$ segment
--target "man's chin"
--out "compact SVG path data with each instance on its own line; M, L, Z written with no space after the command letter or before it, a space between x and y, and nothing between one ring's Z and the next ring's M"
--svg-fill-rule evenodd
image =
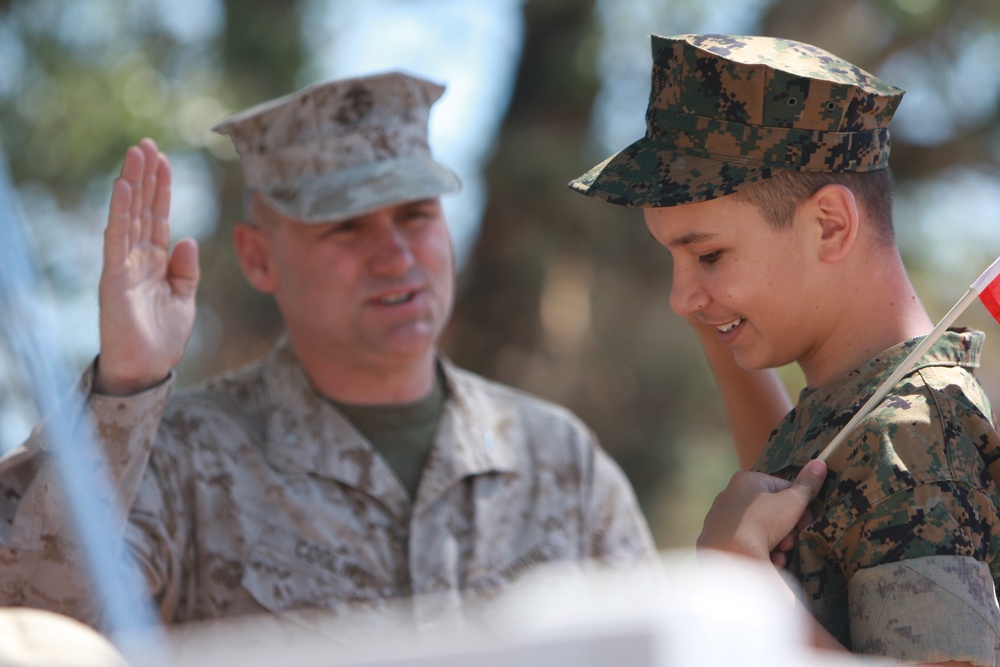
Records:
M417 360L429 354L433 354L437 344L437 332L429 325L425 323L419 323L400 327L384 334L377 345L380 354L387 358L396 359L402 362L406 360Z

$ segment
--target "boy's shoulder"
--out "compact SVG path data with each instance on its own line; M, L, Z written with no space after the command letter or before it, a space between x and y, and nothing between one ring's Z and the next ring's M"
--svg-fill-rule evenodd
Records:
M846 455L866 459L877 454L855 451L860 446L875 448L880 440L897 441L932 438L939 442L942 431L955 436L963 428L979 424L978 432L992 428L992 413L986 393L972 372L978 365L983 336L981 332L957 330L947 332L859 426L839 453L835 453L831 463ZM789 466L798 468L817 455L845 426L910 352L916 343L917 339L896 346L876 356L837 382L815 390L804 390L797 404L775 430L758 463L757 469L773 474Z
M996 517L1000 496L990 468L1000 471L1000 437L992 421L989 403L981 386L969 369L959 366L928 366L909 375L856 429L828 461L833 486L823 494L824 513L831 524L845 528L866 517L874 521L922 521L925 529L938 520L946 522L938 528L946 534L957 516L963 516L972 508L976 508L977 518Z

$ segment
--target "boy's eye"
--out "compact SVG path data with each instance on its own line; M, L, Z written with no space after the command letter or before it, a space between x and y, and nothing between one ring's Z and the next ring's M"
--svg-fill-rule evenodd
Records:
M721 251L715 251L699 255L699 261L704 264L713 264L718 261L721 255Z

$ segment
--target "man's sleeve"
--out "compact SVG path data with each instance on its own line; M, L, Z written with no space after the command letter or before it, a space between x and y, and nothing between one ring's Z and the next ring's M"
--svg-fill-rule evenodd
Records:
M593 467L588 512L592 557L612 565L622 565L653 558L656 554L656 549L648 527L629 481L619 466L597 443L593 435Z
M61 491L60 477L51 449L48 426L54 417L50 417L38 424L26 441L0 459L0 605L36 607L68 615L92 625L98 624L99 614L82 550L78 546L72 519ZM129 397L110 397L91 393L93 370L92 365L68 398L61 403L59 417L67 420L72 441L67 446L78 446L88 438L97 445L81 475L101 475L108 483L105 495L96 488L88 500L112 507L118 522L108 528L112 538L120 542L124 532L128 511L138 491L172 384L172 378L144 392Z

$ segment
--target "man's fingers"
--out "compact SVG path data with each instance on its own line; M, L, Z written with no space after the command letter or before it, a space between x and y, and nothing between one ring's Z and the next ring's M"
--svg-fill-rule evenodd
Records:
M108 220L104 236L104 255L106 264L119 264L123 262L128 250L128 240L130 221L129 213L132 199L132 190L130 184L122 178L114 181L109 211Z
M155 142L149 139L143 139L138 146L131 146L126 152L119 177L114 184L109 209L108 224L105 231L105 260L114 263L122 263L136 244L146 239L166 249L169 244L169 214L171 195L171 172L169 162L165 156L157 150Z
M156 153L155 190L151 204L151 240L154 245L165 247L169 246L169 215L171 200L171 192L172 180L170 164L166 156L161 153Z
M181 297L192 297L196 290L200 275L198 260L198 244L192 239L186 238L178 241L174 249L168 268L168 278L171 284L171 288L174 294Z
M136 146L130 146L127 150L125 155L119 177L134 185L138 185L141 180L143 169L144 158L141 150Z
M123 165L121 176L131 186L132 196L129 212L130 219L135 225L138 232L138 220L142 204L142 195L143 175L145 167L145 157L141 149L136 146L131 146L126 153Z
M146 240L151 239L153 232L153 221L152 210L153 202L157 192L157 175L159 167L159 153L155 143L149 138L142 140L139 145L144 157L141 192L141 204L138 212L141 226L139 239Z
M113 216L120 225L116 227L113 235L123 243L124 252L127 252L129 242L134 243L139 236L139 208L142 204L141 197L139 193L142 187L142 174L144 159L141 150L136 146L130 146L125 153L125 158L122 162L122 169L115 183L115 189L112 193L111 204L113 208L108 217L109 226ZM128 196L116 201L120 189L128 192ZM125 184L125 188L119 187L119 183ZM114 208L118 202L124 205ZM111 230L107 230L106 237L110 235Z

